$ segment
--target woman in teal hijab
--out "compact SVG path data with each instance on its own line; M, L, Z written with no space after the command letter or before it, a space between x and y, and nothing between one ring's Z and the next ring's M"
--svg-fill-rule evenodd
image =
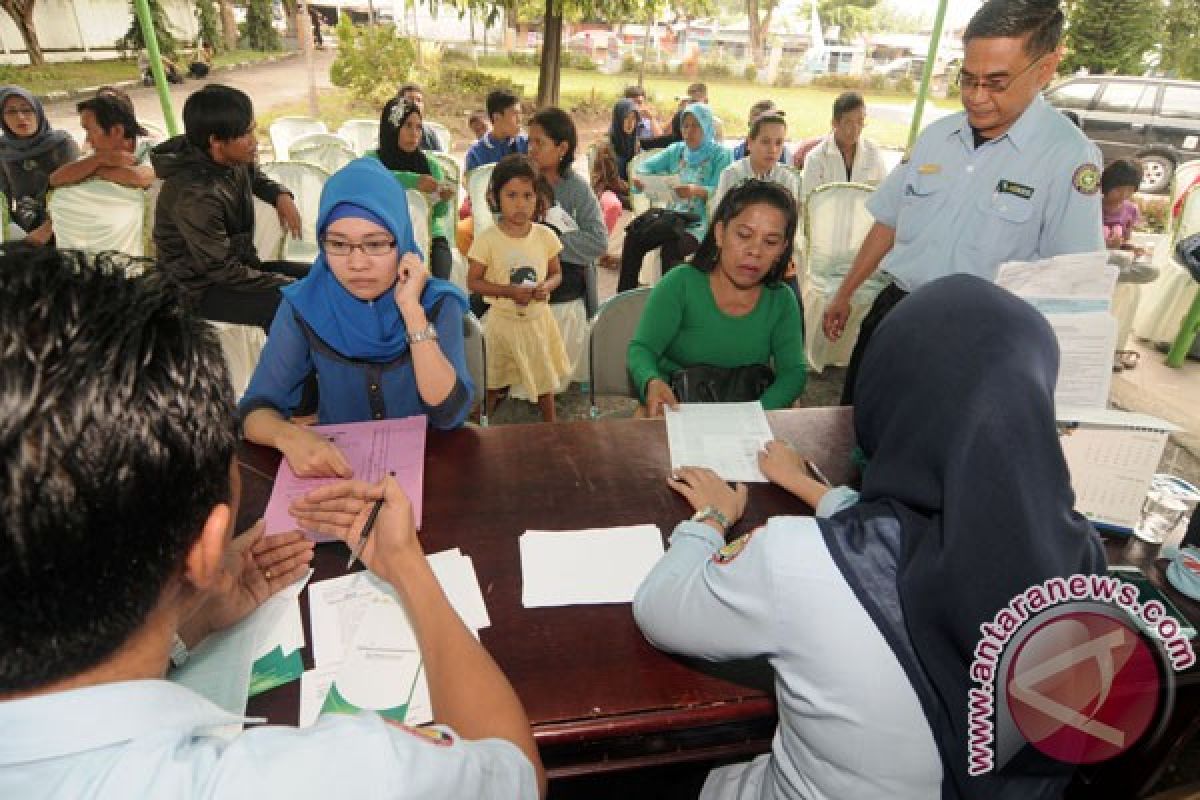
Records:
M720 174L731 162L731 154L716 138L714 117L710 108L704 103L692 103L684 109L681 126L684 141L675 143L644 160L630 176L633 186L642 187L638 175L678 175L681 183L675 190L675 199L666 207L671 211L689 215L686 220L659 218L652 224L639 224L657 216L656 210L648 212L652 217L641 216L630 222L622 252L618 292L638 287L638 276L644 255L657 247L662 247L662 265L664 273L683 261L697 249L708 228L707 204L709 196L717 187Z

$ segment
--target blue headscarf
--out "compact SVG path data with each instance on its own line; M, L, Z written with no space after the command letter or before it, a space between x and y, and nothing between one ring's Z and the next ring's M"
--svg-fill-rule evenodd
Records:
M692 116L702 129L704 137L700 146L695 149L685 146L685 155L688 166L697 167L703 164L708 159L713 157L721 150L722 146L716 139L714 115L708 105L701 103L692 103L685 108L683 114Z
M283 289L283 294L307 324L326 344L345 357L377 361L395 359L408 345L408 334L391 288L373 301L359 300L343 287L331 271L322 249L307 277ZM337 208L337 218L346 217L346 204L365 210L362 218L381 221L397 241L397 256L412 252L421 255L413 234L405 191L383 165L374 158L359 158L331 176L321 193L317 229L322 236ZM429 277L421 297L422 306L428 310L442 297L447 297L465 313L467 305L464 293L449 281Z

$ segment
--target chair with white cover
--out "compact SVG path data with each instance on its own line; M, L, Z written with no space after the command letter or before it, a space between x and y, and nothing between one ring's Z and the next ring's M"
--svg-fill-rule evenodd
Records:
M464 344L466 364L475 387L475 394L472 400L472 407L478 404L480 408L480 426L487 426L488 422L486 404L481 401L486 395L486 343L481 322L469 309L464 316Z
M599 395L611 395L631 397L637 399L639 395L628 370L627 359L628 346L635 333L651 291L651 288L640 288L617 294L601 306L591 324L588 339L588 373L590 412L593 419L600 415L595 399Z
M57 247L93 252L115 251L136 257L146 257L146 222L147 194L145 190L123 186L106 180L95 179L51 190L47 200L47 211L54 224Z
M293 161L304 161L319 165L332 175L358 156L351 143L336 134L322 133L315 133L303 136L295 140L290 144L287 158Z
M253 198L255 221L253 241L257 253L261 261L275 261L281 259L284 245L285 233L279 219L278 213L275 208L258 197Z
M362 156L378 148L379 120L361 119L348 119L339 127L337 134L351 144L356 154Z
M474 234L477 238L485 230L495 224L495 219L487 200L487 191L495 164L484 164L470 171L465 175L466 190L471 202Z
M291 143L305 135L315 133L328 133L327 127L323 121L303 116L287 116L276 119L269 127L269 134L275 161L287 160Z
M826 338L822 326L822 318L829 301L837 291L849 270L861 244L875 220L866 209L866 202L875 187L858 183L830 183L817 188L808 196L804 209L804 233L807 246L805 257L807 274L803 290L805 317L805 342L809 367L819 373L828 365L843 366L849 362L862 320L887 280L878 272L864 283L852 297L850 315L840 338L835 343Z
M453 139L449 130L444 124L431 120L423 119L422 124L424 128L430 131L441 146L442 152L449 153L452 148Z
M331 174L319 166L306 162L278 161L262 164L261 168L266 175L286 187L292 194L300 213L302 224L302 235L299 240L289 236L285 237L281 257L286 260L307 263L315 259L318 249L316 225L321 191Z
M430 208L427 198L423 193L415 189L407 189L406 193L408 204L408 211L415 239L428 265L431 253Z

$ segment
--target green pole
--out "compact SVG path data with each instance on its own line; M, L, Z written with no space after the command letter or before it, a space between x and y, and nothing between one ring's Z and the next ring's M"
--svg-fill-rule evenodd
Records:
M917 95L906 148L906 156L910 152L920 130L922 117L939 47L947 8L948 0L939 0L939 5L936 14L920 86Z
M173 137L178 134L178 128L173 111L166 78L147 0L135 0L136 13L146 46L150 67L156 86L168 134Z

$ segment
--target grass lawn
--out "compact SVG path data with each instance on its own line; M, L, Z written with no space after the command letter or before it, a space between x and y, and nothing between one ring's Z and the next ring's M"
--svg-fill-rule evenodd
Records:
M0 66L0 84L13 84L21 86L35 95L43 96L52 91L69 90L114 83L126 80L136 80L139 76L136 59L111 59L46 64L40 67L20 66ZM240 62L261 60L275 54L249 50L238 50L217 55L213 63L217 68Z

